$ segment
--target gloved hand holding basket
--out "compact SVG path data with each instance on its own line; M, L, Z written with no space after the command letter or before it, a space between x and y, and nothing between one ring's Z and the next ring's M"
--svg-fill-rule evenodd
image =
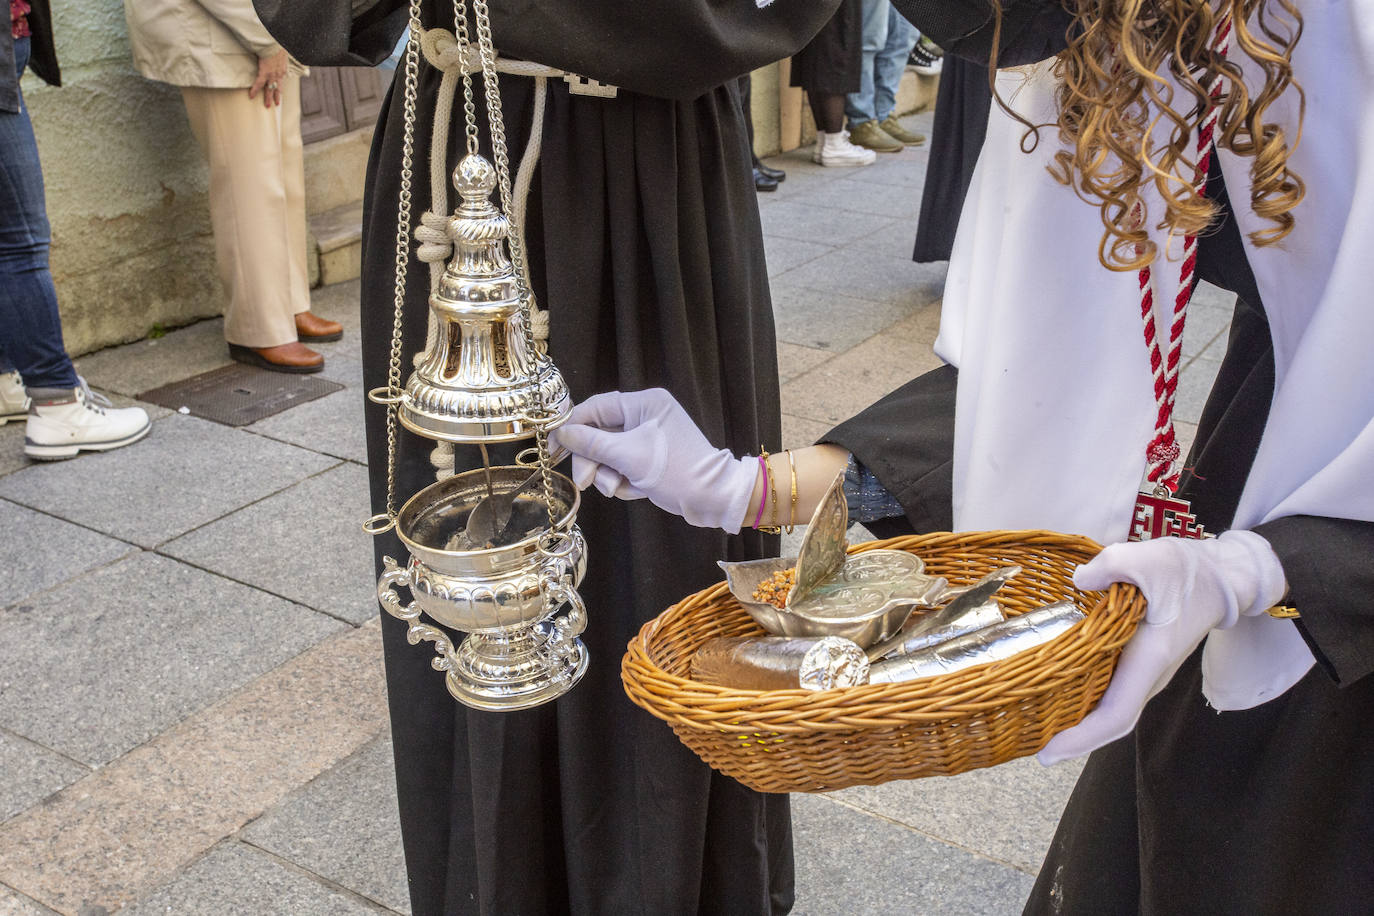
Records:
M1002 611L1010 619L1058 602L1071 602L1083 618L1044 644L1000 660L920 679L823 689L751 690L705 683L692 677L692 662L703 645L718 637L761 636L768 632L725 582L691 595L648 622L630 644L622 663L622 679L630 699L670 725L681 740L711 766L762 792L820 791L932 775L950 775L1036 753L1055 735L1080 722L1106 691L1118 658L1145 612L1145 599L1133 585L1115 584L1091 593L1074 587L1074 572L1102 549L1089 539L1043 531L999 531L909 536L848 547L850 559L875 551L895 551L919 557L922 574L961 588L1008 567L1020 567L996 595ZM578 407L554 439L574 452L574 480L625 498L646 498L685 517L737 528L758 503L754 460L715 451L666 392L601 395ZM908 615L900 612L863 636L871 644L892 637ZM843 545L843 521L836 544Z

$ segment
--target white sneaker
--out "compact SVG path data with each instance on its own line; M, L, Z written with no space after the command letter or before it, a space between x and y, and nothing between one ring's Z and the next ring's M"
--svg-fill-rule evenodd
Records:
M871 165L877 158L876 152L850 143L848 130L835 133L818 132L816 146L813 155L813 161L825 167L853 167Z
M22 379L17 370L0 374L0 427L11 421L26 420L30 404Z
M55 460L75 457L81 450L104 451L130 444L144 437L150 429L150 421L145 411L138 407L114 408L105 396L92 393L83 380L80 386L74 389L32 389L32 402L28 416L24 451L28 457L40 460Z

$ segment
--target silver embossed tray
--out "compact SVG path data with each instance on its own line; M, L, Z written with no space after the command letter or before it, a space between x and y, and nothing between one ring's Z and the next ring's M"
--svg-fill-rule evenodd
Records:
M925 575L922 559L904 551L874 550L847 556L844 535L849 523L842 488L843 475L838 476L817 507L797 558L771 558L741 562L720 561L730 591L750 615L770 634L787 636L843 636L866 648L896 633L915 607L932 607L946 597L950 586L944 578ZM776 572L797 567L796 581L782 609L753 598L756 588Z

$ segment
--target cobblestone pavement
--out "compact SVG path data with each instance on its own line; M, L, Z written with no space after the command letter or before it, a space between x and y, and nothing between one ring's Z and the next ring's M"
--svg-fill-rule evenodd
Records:
M327 375L347 389L239 429L153 407L154 433L134 447L47 466L25 462L20 424L0 428L0 527L11 533L0 548L0 883L0 916L113 912L300 916L408 912L390 759L368 538L358 527L367 514L356 282L315 291L314 308L348 326L344 341L326 345ZM944 267L910 262L926 150L911 149L862 169L820 169L802 151L770 160L789 174L777 193L759 195L777 317L787 447L804 445L864 405L937 362L930 350L938 320ZM1025 759L992 770L795 798L799 913L1011 914L1019 911L1078 769L1071 764L1049 769ZM226 363L219 321L81 358L78 370L124 405L134 394ZM1208 294L1198 300L1185 352L1189 362L1179 413L1196 421L1199 395L1217 369L1229 316L1226 297ZM914 126L929 133L929 116L916 116Z

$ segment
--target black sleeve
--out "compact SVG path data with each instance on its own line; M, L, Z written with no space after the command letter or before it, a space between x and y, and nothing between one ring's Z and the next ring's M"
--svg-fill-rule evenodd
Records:
M993 0L893 0L893 4L906 19L947 53L986 65L991 57L996 23ZM1066 36L1073 18L1058 0L1002 0L1003 11L998 45L997 66L1010 67L1033 63L1054 56L1067 46Z
M827 433L820 441L845 447L861 464L868 468L903 507L910 532L948 531L952 526L952 464L957 370L945 365L907 383ZM900 533L877 522L866 526L880 537Z
M692 98L752 70L793 54L808 42L832 15L840 0L781 0L761 9L754 0L673 0L667 3L626 0L490 0L493 39L500 54L548 65L642 94L673 98ZM408 18L406 6L398 0L382 0L354 15L359 0L255 0L255 7L270 32L296 58L307 64L332 65L374 64L385 58L398 40ZM452 21L434 20L451 31Z
M1258 525L1253 529L1269 542L1282 563L1289 586L1288 602L1300 612L1297 625L1317 659L1335 681L1344 687L1374 672L1374 523L1324 517L1291 516Z
M404 32L408 18L408 5L400 0L384 0L371 4L354 0L253 0L256 12L268 31L294 58L308 65L323 66L375 66L387 58Z

